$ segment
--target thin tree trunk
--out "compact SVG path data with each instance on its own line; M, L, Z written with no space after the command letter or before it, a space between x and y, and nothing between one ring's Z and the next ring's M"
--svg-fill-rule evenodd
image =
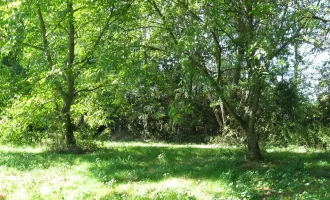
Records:
M37 9L37 13L39 20L42 38L42 42L43 46L42 50L44 53L49 66L49 70L52 70L54 66L54 63L52 57L51 51L47 37L47 32L45 23L42 12L40 7L39 5ZM55 91L53 95L53 100L56 112L59 117L58 119L61 120L60 113L61 115L60 105L59 107L57 100L59 94L63 99L64 92L62 88L61 82L60 82L55 79L54 84L55 82L54 87Z
M193 75L194 77L193 72L191 69L189 76L189 80L190 78L189 83L189 94L191 98L193 95ZM196 91L196 96L197 94L197 90ZM197 88L197 86L195 87Z
M217 110L216 108L215 110L214 106L212 109L215 115L217 121L220 128L224 126L222 125L224 125L222 120ZM213 100L212 95L210 94L208 94L208 98L211 103Z
M294 65L294 80L293 82L294 90L297 94L298 90L299 76L298 66L299 68L299 51L297 42L295 42L294 47L294 60L295 58Z
M223 86L222 71L222 47L218 38L218 37L214 31L210 32L212 33L213 38L216 45L216 51L214 55L216 59L217 69L217 83L220 87ZM218 112L215 112L218 123L221 126L219 127L224 127L226 123L226 115L224 106L222 100L220 103L220 108L221 118L220 115L219 116Z
M226 123L226 117L225 108L223 103L221 100L220 105L220 110L221 114L222 118L221 116L222 120L222 123L225 127Z
M242 68L241 66L243 62L241 61L244 59L242 59L244 55L244 51L242 47L238 46L237 54L238 60L236 64L236 67L233 73L233 84L238 85L239 82L241 77L241 68Z

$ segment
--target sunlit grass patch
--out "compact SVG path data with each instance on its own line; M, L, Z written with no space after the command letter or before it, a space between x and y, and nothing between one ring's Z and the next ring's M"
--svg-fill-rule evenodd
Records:
M8 146L0 145L0 152L20 152L25 153L23 152L32 153L39 153L44 151L46 149L42 147L34 147L28 146L24 147Z
M4 147L0 148L0 193L10 199L245 199L323 199L330 198L328 188L330 188L329 163L330 157L329 152L317 152L299 153L292 151L279 151L273 150L266 153L267 160L262 163L245 163L244 158L244 150L237 148L222 148L218 146L192 145L174 145L159 143L107 143L103 148L93 152L81 154L65 154L43 151L39 148L12 148Z
M216 148L227 149L225 148L232 149L237 149L237 147L233 146L222 146L215 144L175 144L160 142L138 142L132 141L134 142L109 142L103 143L103 146L106 147L161 147L180 148L186 147L199 148L203 148L212 149Z

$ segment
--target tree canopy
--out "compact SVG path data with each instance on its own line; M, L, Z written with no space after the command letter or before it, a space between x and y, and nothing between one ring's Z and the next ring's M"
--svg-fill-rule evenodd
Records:
M141 138L180 142L232 142L246 144L248 160L263 160L259 144L287 145L294 144L313 146L329 146L329 101L329 57L316 64L311 63L309 59L323 53L329 55L330 5L327 1L288 0L272 1L248 0L231 1L225 0L161 0L96 1L92 0L41 1L7 0L0 3L1 23L0 107L1 111L0 138L1 142L23 143L40 142L54 135L69 150L77 147L77 141L102 135L107 138L112 134L136 135ZM312 70L316 77L307 77ZM316 85L311 89L308 81Z

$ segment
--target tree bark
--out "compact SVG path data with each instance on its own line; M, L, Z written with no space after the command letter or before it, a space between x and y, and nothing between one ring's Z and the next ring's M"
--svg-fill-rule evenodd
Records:
M248 150L247 153L247 157L246 157L248 160L259 161L263 160L263 157L261 153L258 141L258 136L255 130L255 126L257 117L257 113L259 106L259 102L261 94L261 86L257 85L254 89L253 93L253 97L250 110L248 126L246 130L245 130L247 137L247 146Z
M76 147L76 140L74 134L74 126L72 122L70 111L71 110L71 106L69 102L69 99L63 101L66 105L62 108L62 114L64 122L65 127L65 138L66 146L70 149L72 149Z
M75 31L73 13L74 13L73 9L72 0L67 0L68 21L69 35L68 48L68 52L67 63L65 71L67 88L65 93L66 93L63 97L63 101L62 114L64 122L65 128L65 136L66 144L69 149L77 147L76 146L76 140L74 134L74 126L71 117L71 107L73 103L75 94L75 78L73 72L73 67L75 56Z
M224 86L223 85L222 72L222 47L218 38L217 34L213 31L211 32L216 46L216 50L215 54L214 54L217 66L217 82L220 87ZM224 106L222 101L220 101L220 107L219 107L221 115L221 121L218 113L215 114L217 114L216 116L219 124L220 126L220 123L223 128L226 124L226 114Z
M242 68L241 66L243 62L242 62L244 54L244 49L243 51L242 47L238 46L237 55L238 60L236 64L236 68L233 73L233 84L238 85L241 77L241 68Z
M224 124L221 118L217 109L213 108L212 109L214 113L220 129L222 128ZM213 100L212 95L210 94L208 94L208 98L211 103ZM221 107L219 108L221 109ZM221 110L219 111L221 112Z

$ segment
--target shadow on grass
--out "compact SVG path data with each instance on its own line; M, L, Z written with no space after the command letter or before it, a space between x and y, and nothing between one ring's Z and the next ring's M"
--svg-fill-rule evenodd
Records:
M27 171L35 169L47 169L51 167L61 166L65 165L70 166L77 166L83 164L88 165L86 175L96 179L106 184L113 180L118 184L122 184L132 182L158 182L171 178L181 178L210 181L214 182L221 181L228 184L232 189L235 195L241 198L251 198L255 199L274 198L289 198L293 197L298 199L306 196L298 196L307 194L307 198L330 198L328 190L330 187L330 156L329 152L319 153L306 153L306 154L287 152L276 152L266 153L267 161L260 163L246 163L243 159L244 151L236 149L180 147L130 146L120 146L100 150L96 152L83 154L62 154L45 152L37 153L11 152L0 152L0 166L4 166L22 171ZM214 197L218 198L216 193Z

